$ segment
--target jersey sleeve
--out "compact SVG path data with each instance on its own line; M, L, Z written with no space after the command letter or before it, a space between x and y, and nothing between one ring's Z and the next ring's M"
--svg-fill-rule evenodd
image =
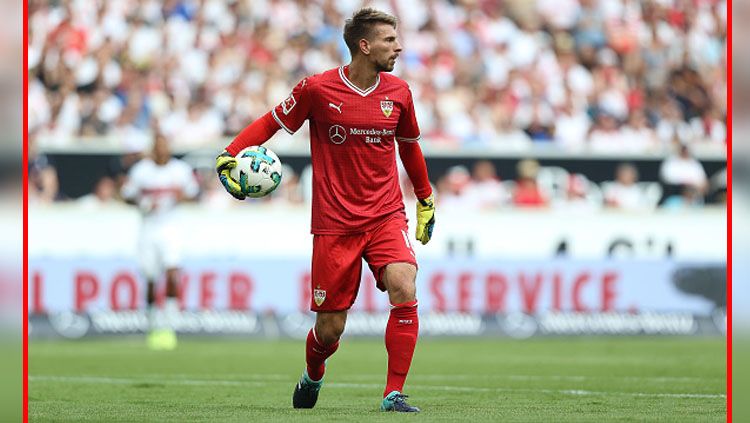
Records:
M396 140L400 142L418 142L420 139L420 132L416 118L416 117L411 90L407 89L408 94L404 109L400 115L398 125L396 131Z
M139 180L140 176L140 170L141 168L140 163L138 163L132 167L128 173L126 180L121 189L121 195L123 199L130 200L136 200L138 195L140 192Z
M308 78L305 78L296 85L288 97L272 110L272 115L274 119L285 131L291 134L295 133L309 116L312 102L311 95L310 84Z
M184 173L184 180L185 182L182 186L182 193L184 197L188 199L192 199L196 197L199 193L199 186L195 175L192 168L188 164L184 163L182 172Z

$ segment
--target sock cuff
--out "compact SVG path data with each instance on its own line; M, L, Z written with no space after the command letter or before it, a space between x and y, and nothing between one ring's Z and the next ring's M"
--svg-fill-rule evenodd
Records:
M391 304L391 310L399 308L406 308L415 307L415 309L418 305L418 300L413 300L415 301L404 302L406 303L395 304Z
M335 351L338 347L340 341L336 341L334 344L330 345L325 345L318 340L317 334L315 330L315 327L313 326L310 331L308 336L312 335L312 339L315 344L322 349L327 350L331 350Z

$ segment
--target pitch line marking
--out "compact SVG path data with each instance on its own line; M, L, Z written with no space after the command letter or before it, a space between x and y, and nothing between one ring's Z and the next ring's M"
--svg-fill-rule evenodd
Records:
M722 377L701 377L679 376L617 376L551 375L532 375L510 374L490 375L452 374L434 374L424 375L418 374L409 376L411 380L441 381L448 380L487 380L504 379L520 381L540 381L544 380L581 382L586 381L595 381L604 379L637 382L647 381L668 383L679 382L698 382L726 380ZM233 380L281 380L286 381L290 380L289 374L245 374ZM347 380L368 380L381 378L383 374L359 374L346 376ZM163 374L151 374L151 377L182 378L192 378L194 374L174 373L165 373ZM233 378L231 374L222 376Z
M57 376L40 375L28 377L33 382L42 382L46 381L55 382L100 384L111 384L115 385L149 383L167 385L220 386L267 386L273 384L286 383L290 381L251 381L229 380L179 379L147 379L115 378L91 376ZM517 392L555 394L582 396L620 396L670 398L726 398L726 394L673 393L614 392L565 389L556 390L552 389L508 388L491 388L447 386L412 385L409 386L413 389L456 392L494 392L499 393L506 392L510 393ZM382 389L382 384L332 383L325 385L329 388L348 389L352 388L367 389Z
M440 381L445 380L481 380L504 379L523 381L539 380L568 381L591 381L605 379L610 380L614 379L618 380L638 382L645 381L663 382L667 383L678 382L702 382L710 380L724 380L724 378L714 377L707 377L703 378L695 377L667 376L594 376L572 375L521 375L515 374L487 375L480 375L458 374L454 375L444 374L431 374L429 375L410 375L410 378L415 379ZM377 374L357 374L346 378L363 379L380 378L383 375Z

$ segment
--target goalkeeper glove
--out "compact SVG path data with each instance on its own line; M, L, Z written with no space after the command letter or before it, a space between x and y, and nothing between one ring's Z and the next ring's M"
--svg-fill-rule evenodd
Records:
M434 211L435 213L434 200L434 194L432 194L425 199L419 199L416 206L417 216L416 238L424 245L430 241L435 223Z
M220 181L228 193L238 200L243 200L246 198L238 182L230 176L231 169L237 166L236 158L226 151L223 151L216 159L216 170Z

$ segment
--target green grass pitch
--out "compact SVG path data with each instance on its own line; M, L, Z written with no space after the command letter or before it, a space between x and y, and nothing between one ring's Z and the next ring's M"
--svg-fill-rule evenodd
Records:
M291 392L303 368L303 341L260 341L183 338L177 350L170 352L147 351L144 339L131 337L86 341L31 341L29 359L29 421L218 421L222 422L289 421L319 422L342 421L473 421L589 422L610 421L725 421L726 412L725 381L726 367L724 338L561 338L518 341L491 339L423 339L419 343L405 390L413 404L424 409L419 415L396 415L378 412L385 376L386 356L382 339L344 339L338 352L329 361L325 384L315 410L294 410L291 406Z

